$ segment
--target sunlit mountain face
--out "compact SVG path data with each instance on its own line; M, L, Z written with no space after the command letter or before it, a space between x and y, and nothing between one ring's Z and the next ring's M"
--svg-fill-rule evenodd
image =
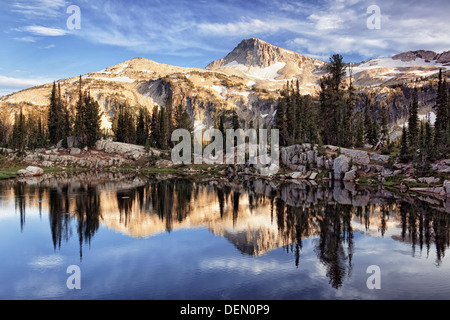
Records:
M291 298L303 298L307 293L321 297L338 293L344 298L348 292L370 294L356 282L367 275L361 268L374 264L387 266L387 261L392 261L388 272L394 272L393 267L409 263L407 272L419 276L425 267L438 291L435 295L449 290L448 286L437 280L450 274L446 253L449 247L450 233L449 202L426 198L399 197L386 191L359 190L354 185L315 186L304 184L281 184L259 180L236 181L222 180L195 182L190 180L144 176L97 173L75 177L63 176L35 180L3 182L0 186L0 227L2 231L0 253L3 261L9 261L0 275L13 288L22 277L15 269L25 273L38 269L45 273L65 266L66 261L84 266L90 280L96 274L90 267L115 265L120 271L106 271L111 278L118 272L132 272L130 268L139 270L133 283L140 288L155 285L155 279L148 274L166 268L168 278L176 264L190 281L199 281L199 290L194 296L201 298L207 293L217 295L224 290L234 297L239 297L242 273L252 272L255 287L262 281L287 280L279 273L275 278L273 267L287 270L284 275L289 278L296 269L302 277L307 276L312 287L319 287L315 293L293 288L287 283L284 293ZM233 283L232 287L222 288L225 284L207 282L204 273L210 276L221 270L222 281ZM104 290L91 290L71 298L109 296ZM272 298L271 294L248 289L253 296ZM175 291L157 291L153 297L170 297ZM188 280L184 279L178 288L173 284L171 290L182 292ZM63 290L59 293L47 293L51 299L68 293ZM136 289L131 297L150 297ZM390 286L387 294L405 294ZM6 297L11 293L0 291L0 297ZM102 286L114 285L105 280ZM30 249L21 252L22 245ZM18 289L17 294L26 294ZM311 272L318 275L311 278Z

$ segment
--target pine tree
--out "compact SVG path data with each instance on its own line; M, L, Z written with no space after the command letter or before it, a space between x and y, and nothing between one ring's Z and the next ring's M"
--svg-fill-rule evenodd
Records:
M285 146L287 145L288 137L288 133L286 119L286 103L284 99L282 98L278 103L276 118L276 127L279 131L280 137L279 136L279 141L281 146Z
M85 99L84 94L82 91L82 78L80 75L79 79L78 98L76 105L76 112L74 124L74 133L78 140L81 146L85 145L87 139L86 128L86 106L84 102ZM51 134L49 130L49 135Z
M140 145L145 145L147 141L148 137L146 130L147 125L146 124L146 119L148 118L147 114L148 112L146 108L142 107L139 110L139 111L136 130L136 143Z
M38 121L38 147L42 147L46 146L47 142L46 141L46 136L43 124L42 123L42 117L40 114Z
M181 106L183 105L179 105L177 108L175 126L176 129L185 129L192 133L193 130L193 124L191 118L188 113L186 109Z
M158 147L162 149L166 149L168 145L167 145L168 125L168 117L167 117L165 108L161 108L161 109L159 113L159 121L158 119L159 127L159 134L157 144Z
M386 106L382 106L381 111L381 134L383 135L383 139L388 143L389 143L389 127L388 120L387 107Z
M48 111L48 130L50 141L51 143L56 144L58 141L59 135L58 133L60 124L59 121L58 107L59 107L57 92L56 87L56 82L54 82L53 85L50 99L50 103Z
M410 105L409 113L408 126L408 133L409 143L410 147L415 147L417 146L419 131L419 123L418 110L419 106L418 101L418 95L417 88L414 89L413 97L413 101Z
M445 158L448 154L448 150L450 143L450 138L449 134L450 130L450 110L449 95L447 87L446 80L442 80L442 70L440 70L439 75L438 87L435 110L436 110L436 117L434 137L434 153L437 158Z
M112 128L115 135L117 141L120 142L133 144L136 143L136 127L134 117L130 110L129 106L125 105L126 106L120 105L117 113L113 122L113 126Z
M235 109L233 109L232 116L232 129L234 130L238 130L240 127L239 118Z
M429 158L432 156L433 146L433 130L430 120L431 122L429 115L425 124L425 148L428 159Z
M20 154L21 154L25 151L26 145L26 138L27 136L25 118L22 108L21 107L20 112L20 113L15 115L15 121L13 127L10 145Z
M85 99L85 109L86 115L85 113L86 141L86 146L90 147L94 146L97 141L100 137L101 133L101 118L100 107L97 101L95 101L88 93Z
M400 161L404 163L408 162L410 159L407 131L405 126L403 126L401 139L400 146Z
M347 90L348 98L347 106L346 111L346 128L347 132L346 135L347 145L352 146L356 144L355 138L356 134L354 126L355 99L355 88L353 85L353 69L350 65L349 70L350 77L349 78L349 85Z
M222 136L225 136L225 117L222 112L222 114L219 117L219 123L218 128L219 130L222 134Z
M160 129L158 121L159 121L159 111L157 106L154 106L152 112L151 127L150 125L151 130L150 135L150 145L153 147L157 147L160 139Z
M328 76L326 76L321 80L320 85L321 89L319 98L321 118L321 133L325 144L332 144L337 145L345 143L345 138L348 134L346 125L342 125L346 117L345 105L347 101L344 98L344 91L341 89L342 83L346 74L345 67L342 56L337 53L330 58L330 62L327 66Z

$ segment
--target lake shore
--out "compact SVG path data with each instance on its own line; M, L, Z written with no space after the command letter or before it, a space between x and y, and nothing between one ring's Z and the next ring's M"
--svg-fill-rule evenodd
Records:
M366 150L358 150L327 146L320 147L307 144L286 147L280 149L280 160L273 174L263 175L257 165L176 165L171 161L169 152L105 140L99 140L94 148L55 148L30 151L21 156L8 149L1 149L0 180L21 177L20 171L32 166L42 168L44 174L55 174L64 172L75 173L90 171L133 173L148 175L174 175L191 179L223 179L242 181L250 179L263 179L273 181L299 183L310 185L337 183L348 183L369 188L384 188L402 193L411 192L432 195L440 199L450 198L450 158L432 164L428 173L423 176L416 176L413 164L396 162L394 158Z

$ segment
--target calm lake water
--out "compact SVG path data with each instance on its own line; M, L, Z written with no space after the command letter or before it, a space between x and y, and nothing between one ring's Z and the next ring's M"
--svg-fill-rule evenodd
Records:
M20 181L0 182L0 299L241 299L245 300L314 299L450 299L450 259L448 255L450 240L450 203L426 196L396 196L387 191L358 190L352 185L328 187L299 184L280 184L259 180L234 183L227 180L200 182L178 179L98 173L79 175L75 177L52 177ZM69 290L66 283L70 275L66 269L73 265L80 267L81 290ZM381 289L369 290L366 280L373 275L367 272L368 266L379 266Z

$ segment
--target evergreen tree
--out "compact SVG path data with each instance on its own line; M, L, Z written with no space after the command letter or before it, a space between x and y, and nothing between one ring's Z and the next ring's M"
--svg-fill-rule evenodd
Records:
M338 145L345 143L345 137L349 134L347 133L348 127L342 124L347 117L347 111L345 109L346 100L344 98L344 92L341 88L343 80L346 74L345 67L342 56L337 54L330 57L330 62L327 66L328 76L326 76L321 80L320 85L321 89L319 98L320 104L320 112L323 116L321 119L321 134L324 140L324 143Z
M366 102L364 114L364 129L365 137L369 144L373 143L373 139L372 135L373 131L372 126L372 122L370 108L370 104L369 97L366 97Z
M113 122L113 131L118 142L128 143L132 144L136 143L136 129L134 117L130 110L129 106L125 105L126 106L120 105L117 113Z
M86 130L86 140L85 145L89 147L94 146L97 141L100 137L101 133L101 118L100 107L97 101L94 100L89 94L85 94L85 112L86 112L84 120L86 124L85 126Z
M168 117L167 117L165 108L161 108L160 112L159 113L159 121L158 119L159 127L159 133L157 143L158 148L165 149L168 147L167 141L168 133Z
M176 129L185 129L192 133L193 130L193 124L191 118L188 113L186 109L181 106L183 105L179 105L177 108L175 126Z
M148 137L147 127L146 121L148 118L148 112L146 108L142 106L139 110L138 118L137 122L136 131L136 143L140 145L145 145L147 141Z
M152 112L151 124L150 129L151 127L150 138L150 145L153 147L157 147L160 139L160 135L159 118L159 110L157 106L154 106Z
M44 127L42 123L42 116L40 115L38 119L38 147L43 147L47 145L46 140L47 140L45 131Z
M219 123L218 128L219 130L222 134L222 136L225 136L225 117L222 112L222 114L219 117Z
M10 145L20 154L21 154L25 151L26 145L26 139L27 135L26 128L26 123L25 116L24 116L22 108L21 107L20 112L20 113L15 115L15 122L14 122Z
M442 69L439 73L438 89L437 93L435 111L436 109L436 118L434 134L434 153L437 158L446 158L448 154L448 150L450 143L450 123L450 110L449 95L446 80L442 80Z
M417 146L419 131L419 123L418 110L419 106L418 101L418 95L417 88L414 89L413 97L413 101L410 105L409 113L408 126L408 133L409 143L410 147L415 147Z
M79 79L78 100L75 107L76 111L74 125L74 133L77 138L81 146L85 145L87 140L86 125L86 106L84 102L85 100L84 94L82 91L82 78L80 75ZM50 129L48 134L51 135Z
M239 118L235 109L233 109L232 116L232 129L234 130L238 130L240 127Z
M381 133L383 136L384 142L385 140L388 144L389 142L389 127L388 120L387 107L386 106L382 106L381 111Z
M403 126L401 139L400 146L400 161L404 163L408 162L410 159L407 131L405 126Z
M279 141L281 146L285 146L287 145L288 137L288 132L286 120L286 103L284 99L281 99L278 103L276 118L276 128L279 129L279 135L280 133Z

